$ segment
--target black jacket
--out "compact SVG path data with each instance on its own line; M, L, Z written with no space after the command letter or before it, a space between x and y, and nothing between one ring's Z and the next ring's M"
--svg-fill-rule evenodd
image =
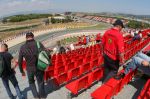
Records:
M38 53L37 42L34 40L30 40L26 41L26 43L22 46L21 46L19 54L19 60L18 61L21 74L23 71L22 65L23 61L23 58L25 58L27 65L26 69L27 69L28 72L35 72L37 69L37 65ZM43 45L40 43L41 48L44 49L45 49Z

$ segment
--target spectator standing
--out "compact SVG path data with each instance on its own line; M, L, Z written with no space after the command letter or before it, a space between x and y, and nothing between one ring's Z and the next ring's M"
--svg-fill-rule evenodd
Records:
M22 76L25 76L25 72L24 72L22 67L23 59L24 58L25 58L27 65L26 67L28 79L29 81L29 85L31 89L33 95L35 99L44 99L46 98L44 84L44 71L42 71L38 69L37 68L38 52L37 42L34 39L34 34L32 32L28 32L26 35L26 42L25 44L21 46L19 54L19 60L18 60L20 71L22 74ZM35 83L35 77L36 77L38 85L39 91L38 93ZM43 45L40 42L41 49L45 49Z
M123 54L124 50L124 46L123 35L121 32L121 31L124 27L123 22L120 20L116 20L114 24L113 23L114 27L106 31L103 37L102 38L103 51L104 57L104 74L103 83L104 83L112 77L116 75L118 71L119 67L119 63L120 63L122 59L122 64L124 61Z
M3 60L3 67L4 65L3 71L1 75L2 81L4 85L5 89L6 87L7 94L8 94L10 99L15 99L14 95L13 95L9 86L9 82L10 80L13 85L16 91L17 95L19 99L25 99L23 95L20 90L17 79L16 78L14 68L15 70L15 66L11 66L11 62L15 64L15 60L12 55L8 52L7 53L8 49L8 45L6 44L2 44L0 47L0 56L2 60L1 59L0 62L1 60L1 64ZM0 65L2 66L2 64Z

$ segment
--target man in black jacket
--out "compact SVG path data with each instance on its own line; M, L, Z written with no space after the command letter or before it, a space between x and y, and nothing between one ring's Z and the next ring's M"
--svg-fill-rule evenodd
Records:
M44 71L38 70L37 68L38 52L37 42L34 39L34 34L31 32L30 32L26 34L26 42L20 49L19 56L19 60L18 60L20 71L22 74L22 76L25 76L25 72L24 72L22 67L23 59L24 58L25 58L27 65L26 70L27 68L27 73L29 81L29 85L31 89L32 93L34 97L34 98L38 99L42 99L43 97L43 99L47 96L45 95L44 82ZM35 75L37 80L39 90L39 94L37 91L35 83L35 78L34 80ZM40 43L41 48L44 49L45 49L43 45Z
M4 63L4 69L1 76L3 84L4 84L4 88L5 87L8 94L10 98L11 99L15 99L14 95L13 95L9 86L9 82L10 80L13 85L16 91L17 95L19 98L20 99L25 99L20 90L17 79L16 78L14 69L15 69L15 65L14 67L12 65L11 67L11 62L15 63L15 61L12 55L8 52L7 53L8 49L8 45L7 44L4 44L0 45L0 56L4 59L2 60Z

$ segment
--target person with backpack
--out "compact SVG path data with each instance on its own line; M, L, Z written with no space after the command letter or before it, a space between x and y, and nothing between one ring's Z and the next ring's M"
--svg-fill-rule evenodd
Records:
M41 43L34 40L34 34L32 32L28 32L26 35L26 43L22 46L21 46L19 54L18 64L19 64L20 71L22 74L22 76L25 76L25 72L24 72L22 67L23 59L24 58L25 58L27 65L26 67L28 79L29 81L29 85L31 89L33 95L35 99L45 99L46 97L44 85L44 71L46 68L46 67L49 63L48 59L49 60L50 60L49 58L45 52L45 48ZM39 90L39 92L37 92L37 89L35 84L35 80L34 78L36 77ZM46 66L44 67L39 67L41 66ZM44 56L47 56L46 59Z
M20 99L25 99L25 98L21 92L19 87L18 82L15 76L15 70L14 72L15 66L13 67L11 66L11 62L15 63L15 59L13 59L13 57L8 51L8 46L7 44L3 44L1 45L0 46L0 76L4 85L4 87L5 87L10 99L15 99L15 98L10 89L9 84L9 82L10 80L13 85L16 91L17 95L19 98Z

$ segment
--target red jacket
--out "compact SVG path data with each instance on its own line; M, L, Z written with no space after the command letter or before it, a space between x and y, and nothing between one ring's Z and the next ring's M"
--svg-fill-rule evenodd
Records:
M119 54L123 53L124 51L124 44L123 37L122 33L121 33L117 30L113 28L112 28L108 30L107 30L103 36L102 38L102 42L104 49L104 53L112 59L115 60L119 60Z

